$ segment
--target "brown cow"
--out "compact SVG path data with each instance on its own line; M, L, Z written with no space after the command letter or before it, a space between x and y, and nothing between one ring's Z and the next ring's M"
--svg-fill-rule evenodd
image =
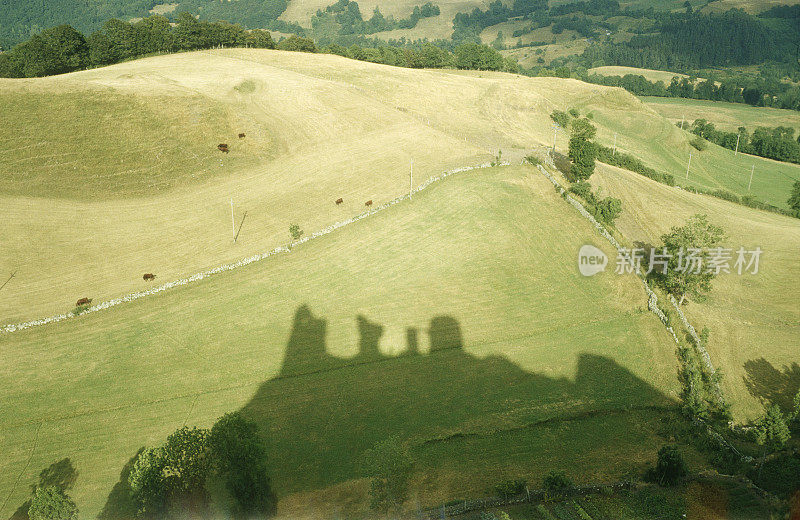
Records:
M341 198L340 198L335 201L336 205L339 205L343 203L343 199Z
M143 280L146 281L152 281L157 277L153 274L151 273L147 273L143 275Z
M78 307L86 305L90 305L93 299L86 297L80 299L76 302L76 306Z
M239 133L238 136L241 140L241 138L245 138L246 136L246 134L244 133Z
M374 201L370 200L365 203L365 206L370 207Z
M228 153L229 152L228 147L228 145L224 143L218 145L218 149L222 152L224 153Z

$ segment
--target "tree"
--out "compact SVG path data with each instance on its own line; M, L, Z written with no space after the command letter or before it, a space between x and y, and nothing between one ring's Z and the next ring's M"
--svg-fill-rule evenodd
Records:
M303 234L303 232L297 224L291 224L289 227L289 232L293 240L298 240Z
M144 517L153 517L160 516L166 509L167 491L164 482L164 462L163 448L146 448L139 453L131 469L128 480L133 499L137 505L137 515Z
M587 118L573 119L570 126L571 131L569 143L568 155L572 163L571 171L571 175L574 180L586 180L593 174L595 166L596 150L595 144L589 140L594 137L596 130Z
M371 509L385 513L390 510L399 508L407 498L408 486L413 465L413 460L407 447L396 437L392 437L376 444L364 454L363 463L365 474L372 479L370 485Z
M661 236L663 247L658 251L660 255L666 249L667 261L666 268L654 268L649 275L669 293L679 300L682 305L689 295L701 300L711 289L711 283L717 274L709 264L712 249L718 247L724 236L722 228L709 223L706 215L693 215L684 226L672 227L670 232Z
M70 72L87 66L89 62L89 49L84 36L69 25L61 25L42 32L16 47L12 52L20 62L22 74L26 77L37 77Z
M285 39L278 43L277 49L281 50L292 51L310 52L313 53L318 51L313 40L294 35L286 39Z
M163 458L165 481L170 502L185 510L203 508L206 504L205 480L208 475L211 463L208 441L209 431L205 429L189 428L184 426L173 433L168 437L163 449Z
M49 486L42 488L37 488L34 492L32 500L28 512L28 516L30 520L76 520L78 511L73 500L58 486Z
M573 482L567 477L565 473L561 472L551 471L543 480L543 486L549 493L557 495L563 493L573 487Z
M253 30L248 32L245 38L245 42L249 47L260 48L273 49L276 47L269 31L263 30Z
M663 486L673 485L677 483L688 474L688 468L685 461L676 446L663 446L658 453L657 463L655 469L651 471L650 478Z
M235 518L261 518L274 516L277 511L277 500L271 488L266 465L266 449L258 436L256 424L245 419L239 412L227 414L220 418L211 429L209 440L216 470L225 481L226 487L236 502L234 513Z
M766 410L764 414L755 425L755 437L758 444L764 446L766 450L775 451L781 449L790 438L790 434L787 422L780 408L776 405L772 405Z
M790 197L787 202L788 202L789 207L796 211L800 211L800 181L795 181L793 185Z

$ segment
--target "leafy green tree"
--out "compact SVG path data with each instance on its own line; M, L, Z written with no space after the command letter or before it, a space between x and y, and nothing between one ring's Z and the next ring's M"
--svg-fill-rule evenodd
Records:
M111 50L114 62L134 57L138 54L138 45L136 32L130 23L116 19L110 19L103 26L103 31L111 44Z
M49 486L42 488L37 488L34 492L28 512L28 516L30 520L76 520L78 511L76 504L59 486Z
M13 52L21 64L21 72L26 77L37 77L49 75L66 73L86 67L89 62L89 49L84 36L69 25L61 25L42 32L16 47Z
M245 39L246 44L250 47L256 48L275 49L275 43L270 34L269 31L263 30L253 30L248 32Z
M95 66L99 66L111 64L116 62L118 58L113 44L107 35L101 31L96 31L91 34L87 40L89 48L90 63Z
M244 418L239 412L227 414L218 420L211 430L209 440L215 466L220 475L225 481L226 487L236 502L234 513L235 518L262 518L274 516L277 510L277 500L271 488L266 465L266 449L258 436L256 424Z
M393 509L399 509L407 498L409 481L413 467L413 460L407 447L396 436L377 443L364 454L363 463L365 474L372 479L370 486L371 509L384 513Z
M561 472L551 471L543 480L543 486L550 494L560 494L568 490L574 486L573 482L567 477L565 473Z
M787 202L788 202L789 207L796 211L800 211L800 181L795 181L793 185L790 197Z
M596 130L589 120L585 118L573 119L570 126L571 133L569 142L568 155L572 164L571 171L571 175L574 180L586 180L593 174L595 166L596 150L595 144L589 140L594 137Z
M477 70L502 70L504 66L504 61L503 56L494 49L486 45L474 43L467 43L457 46L454 51L456 67L460 69Z
M208 441L209 431L205 429L183 427L177 430L168 437L163 449L163 458L165 478L170 498L186 504L202 504L205 494L205 481L209 472L211 461Z
M663 486L668 486L676 484L688 474L688 468L685 461L676 446L663 446L658 453L657 464L651 474L651 479Z
M313 40L294 35L286 39L285 39L278 43L277 49L281 50L292 51L309 52L313 53L318 51Z
M780 408L776 405L772 405L766 410L764 414L755 425L755 434L756 442L770 451L775 451L781 449L790 438L790 434L787 422Z
M137 504L137 516L149 518L159 516L166 510L167 494L164 471L165 464L163 448L146 448L140 452L131 469L128 480L134 502Z
M719 227L709 223L706 216L700 214L692 216L685 226L672 227L669 233L662 235L661 240L668 256L665 274L663 268L655 269L650 273L651 277L669 293L679 300L679 304L683 304L687 297L692 296L698 299L703 298L712 288L711 284L716 275L713 269L708 269L711 249L718 247L724 237L724 231Z
M550 114L550 118L557 124L562 128L567 129L570 119L568 114L563 111L555 110Z

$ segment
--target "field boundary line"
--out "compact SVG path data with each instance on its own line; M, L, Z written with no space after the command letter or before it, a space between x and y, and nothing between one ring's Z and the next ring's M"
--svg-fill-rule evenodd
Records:
M29 467L38 444L40 432L45 421L40 421L38 427L37 427L33 445L30 452L25 465L18 475L8 495L0 508L0 511L4 511L7 505L14 493L23 475Z
M571 196L561 185L542 165L538 163L537 168L556 188L563 197L584 217L591 222L600 234L616 249L618 254L633 265L633 259L630 254L585 208L580 202ZM696 350L700 353L704 363L712 375L716 372L710 356L704 347L695 329L687 319L674 298L670 296L670 302L682 323L694 341ZM656 315L673 338L676 344L680 347L680 342L673 328L669 323L668 319L658 304L658 297L644 278L637 276L644 287L648 296L648 309ZM717 392L721 391L717 383Z
M509 166L508 161L498 163L484 163L474 166L458 167L430 177L409 192L348 219L337 222L291 243L287 246L279 246L267 252L257 254L243 258L235 262L225 264L178 279L144 291L137 291L120 297L105 301L78 312L70 312L20 323L0 326L0 334L7 334L31 328L59 322L72 318L104 310L118 305L136 300L174 288L192 283L220 273L237 269L282 253L290 253L293 248L314 239L328 234L338 229L366 218L384 210L411 197L415 193L422 191L445 178L455 174L496 166Z

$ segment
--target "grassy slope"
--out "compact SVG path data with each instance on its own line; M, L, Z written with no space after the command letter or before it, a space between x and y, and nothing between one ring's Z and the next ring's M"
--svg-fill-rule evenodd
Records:
M609 250L590 226L556 195L550 184L530 167L507 167L468 173L448 179L404 203L278 257L189 286L64 323L0 337L0 392L5 398L0 419L0 497L8 495L19 475L20 481L0 515L7 517L23 502L30 482L47 465L69 456L79 475L73 494L87 519L100 511L125 462L143 445L157 443L181 424L208 426L222 413L242 407L267 430L272 474L285 511L297 513L327 500L359 505L364 487L356 481L355 457L374 441L396 432L411 440L420 463L416 488L423 505L460 495L474 496L499 479L523 476L537 480L543 467L561 468L584 480L615 478L651 458L659 441L650 412L617 412L516 430L517 426L554 417L672 402L676 390L674 345L656 318L646 311L642 289L636 280L605 273L586 280L576 272L575 253L587 241ZM409 327L415 331L420 354L409 354ZM422 444L458 432L478 435ZM330 495L308 495L307 491L331 485Z
M800 249L800 224L797 220L740 206L711 197L693 194L659 184L641 176L612 167L602 166L590 182L623 200L623 213L618 222L618 228L628 240L658 243L660 235L668 231L671 226L681 225L693 214L702 213L726 231L726 247L752 249L758 246L764 251L759 272L755 275L721 275L714 284L714 288L706 303L688 303L685 312L696 328L709 327L711 334L708 349L714 363L723 369L725 376L723 390L733 405L737 419L752 418L761 412L759 398L776 399L782 404L791 399L791 389L800 383L797 365L800 361L800 310L797 303L800 290L800 266L797 261L797 253Z
M793 127L800 133L800 112L789 110L764 107L752 107L744 104L673 98L643 97L642 99L647 105L672 122L677 123L683 118L689 122L702 118L714 123L718 129L729 131L735 131L741 126L745 126L751 133L757 126L786 126Z
M640 68L623 66L602 66L589 69L589 74L594 73L606 76L623 76L629 74L639 75L644 76L647 80L655 82L660 80L668 86L674 76L682 78L687 76L683 74L666 71Z
M20 271L4 289L0 309L1 322L14 322L67 311L82 296L105 300L144 287L140 275L153 271L163 282L286 243L289 223L297 223L308 233L361 212L366 199L381 203L405 192L412 158L415 183L449 168L486 161L501 148L504 157L517 162L531 147L552 142L550 111L574 106L594 112L601 142L611 145L616 130L620 149L637 153L651 166L681 175L690 146L686 135L625 91L554 78L527 78L501 73L412 70L349 60L335 56L238 49L156 57L53 78L0 81L0 99L10 115L0 130L0 218L8 223L0 251L0 272ZM694 158L689 182L746 192L745 171L756 162L753 193L764 200L783 205L800 168L741 156L734 161L731 153L713 146ZM231 244L229 198L234 197L237 221L248 211L237 245ZM232 145L228 156L215 150L220 141ZM567 142L561 135L556 146L563 152ZM94 109L77 110L89 98ZM332 203L340 196L346 201L341 207Z

